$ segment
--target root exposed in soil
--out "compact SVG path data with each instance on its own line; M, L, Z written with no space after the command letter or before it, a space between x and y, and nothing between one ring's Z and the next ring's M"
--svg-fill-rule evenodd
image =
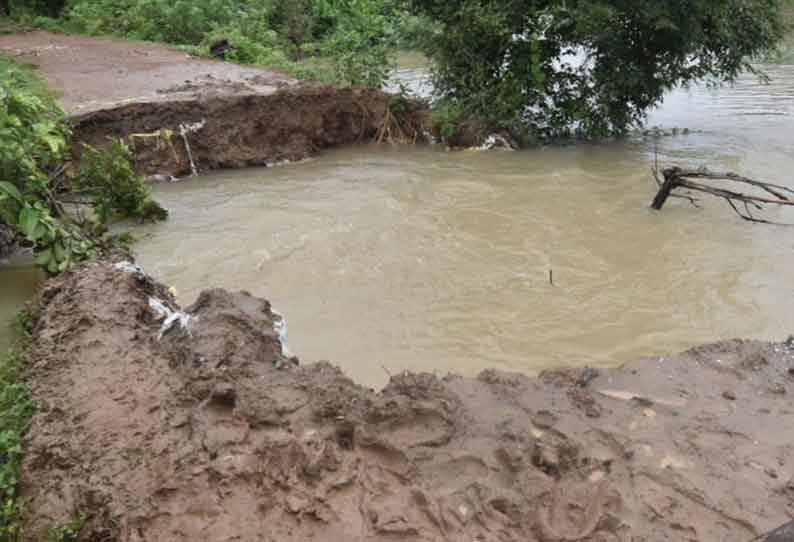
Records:
M186 312L191 316L186 330L176 325L159 340L162 324L150 307L151 296L178 311L168 291L149 277L105 263L78 268L46 283L27 376L39 408L28 436L22 487L26 499L26 535L30 540L53 524L82 515L87 519L80 539L133 541L260 540L264 541L409 540L438 541L659 541L664 540L745 541L782 524L794 513L794 408L794 345L733 341L698 348L676 357L647 359L616 370L557 370L534 378L488 370L475 379L409 374L396 375L381 393L359 387L329 363L298 366L283 358L269 304L244 292L206 291Z
M349 144L389 140L382 134L391 126L389 133L399 134L402 141L414 142L421 137L424 108L418 103L404 102L409 105L397 118L390 110L392 96L377 90L358 88L340 88L324 86L288 87L270 94L254 94L219 96L198 99L131 104L72 117L75 141L102 147L110 137L124 137L134 149L137 169L142 173L179 176L191 173L191 157L198 170L268 165L279 162L301 160L322 149ZM82 148L79 144L74 147L74 158L79 161Z

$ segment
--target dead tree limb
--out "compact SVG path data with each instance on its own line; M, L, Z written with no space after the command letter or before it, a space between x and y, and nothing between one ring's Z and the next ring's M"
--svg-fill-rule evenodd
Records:
M765 205L773 205L794 206L794 189L781 185L756 180L732 173L717 173L704 169L691 170L674 167L662 170L663 182L658 178L658 169L654 169L653 173L659 189L651 204L652 209L661 210L669 197L682 197L688 199L693 205L697 206L696 199L689 194L672 194L675 189L682 188L694 192L700 192L725 199L736 214L745 220L759 223L774 224L769 221L755 217L752 210L763 210ZM760 190L773 197L755 195L700 182L704 180L712 182L722 182L726 181L747 185Z

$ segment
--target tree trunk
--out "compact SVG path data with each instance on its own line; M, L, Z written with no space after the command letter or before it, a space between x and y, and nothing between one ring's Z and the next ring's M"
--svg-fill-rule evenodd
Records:
M671 171L667 170L663 172L665 180L661 186L651 205L652 208L656 210L661 210L666 201L670 195L671 192L679 183L677 172L677 168Z
M0 0L0 16L9 16L10 14L9 4L9 0Z

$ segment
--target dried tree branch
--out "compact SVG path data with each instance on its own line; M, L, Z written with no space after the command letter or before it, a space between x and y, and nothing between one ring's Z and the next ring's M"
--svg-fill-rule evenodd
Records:
M736 214L746 221L768 224L791 225L773 222L755 217L751 209L761 211L765 209L764 205L771 205L794 206L794 189L781 185L756 180L733 173L715 173L706 169L690 170L675 167L662 170L663 182L659 179L658 168L651 169L659 189L651 205L654 209L659 210L663 207L667 199L671 197L681 197L689 200L694 206L696 200L690 195L673 194L673 189L684 188L694 192L704 193L725 199ZM720 181L727 181L748 185L761 190L775 198L764 197L706 184L697 180ZM744 211L740 210L736 203L741 205Z

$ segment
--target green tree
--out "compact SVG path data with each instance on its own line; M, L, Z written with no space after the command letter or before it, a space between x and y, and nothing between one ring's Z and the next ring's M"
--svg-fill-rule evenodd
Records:
M700 80L731 81L743 70L756 71L750 62L753 57L773 47L783 35L780 0L459 0L409 0L413 12L433 19L441 28L430 37L427 52L434 62L435 87L438 97L466 112L505 126L547 136L600 136L622 132L643 120L648 109L659 103L667 90Z

